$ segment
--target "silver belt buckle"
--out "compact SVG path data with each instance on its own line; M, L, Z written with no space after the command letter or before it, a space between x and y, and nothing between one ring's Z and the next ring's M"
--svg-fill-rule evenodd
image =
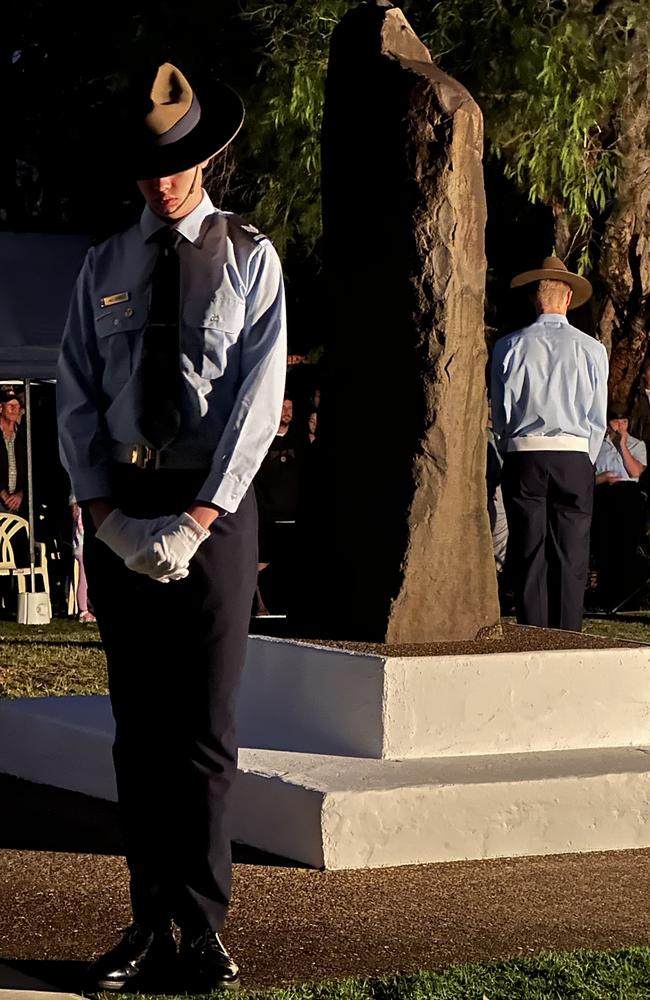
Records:
M159 451L148 446L140 445L134 445L131 452L131 464L135 465L139 468L144 469L157 469L159 466Z

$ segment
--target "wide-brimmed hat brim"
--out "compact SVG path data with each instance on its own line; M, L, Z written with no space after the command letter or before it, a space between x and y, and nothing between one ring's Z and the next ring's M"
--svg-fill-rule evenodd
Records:
M192 168L224 150L237 135L243 124L245 113L241 98L231 87L220 82L212 82L208 88L203 87L197 95L201 108L200 120L185 137L167 145L157 143L141 124L133 129L129 173L137 180L145 180L173 175Z
M510 288L516 288L544 280L559 280L572 287L573 295L569 309L574 309L588 301L593 291L592 286L589 281L580 275L563 269L541 268L521 273L514 277L510 284Z

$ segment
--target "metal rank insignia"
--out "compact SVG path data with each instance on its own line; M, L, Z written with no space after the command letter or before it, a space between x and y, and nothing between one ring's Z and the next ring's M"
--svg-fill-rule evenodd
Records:
M104 308L126 302L130 300L130 292L125 291L123 292L117 293L101 298L100 303L101 308Z

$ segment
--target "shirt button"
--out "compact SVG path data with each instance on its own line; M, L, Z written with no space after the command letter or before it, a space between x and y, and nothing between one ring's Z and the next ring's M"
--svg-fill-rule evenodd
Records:
M113 321L113 325L115 326L119 326L120 322L121 321L117 318L116 317Z
M124 312L125 317L130 318L134 315L134 311L133 308L129 307Z

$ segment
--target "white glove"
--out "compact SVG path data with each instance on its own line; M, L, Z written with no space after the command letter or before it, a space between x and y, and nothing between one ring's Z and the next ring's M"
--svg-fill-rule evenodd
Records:
M146 545L165 526L176 521L175 516L167 516L154 519L137 519L126 516L118 509L114 509L104 520L96 533L96 538L105 543L112 551L126 562L128 558L134 555Z
M189 563L199 547L209 536L210 532L202 527L186 512L162 526L154 536L146 541L143 547L125 560L127 567L133 571L143 573L160 582L166 583L186 577L189 572Z

